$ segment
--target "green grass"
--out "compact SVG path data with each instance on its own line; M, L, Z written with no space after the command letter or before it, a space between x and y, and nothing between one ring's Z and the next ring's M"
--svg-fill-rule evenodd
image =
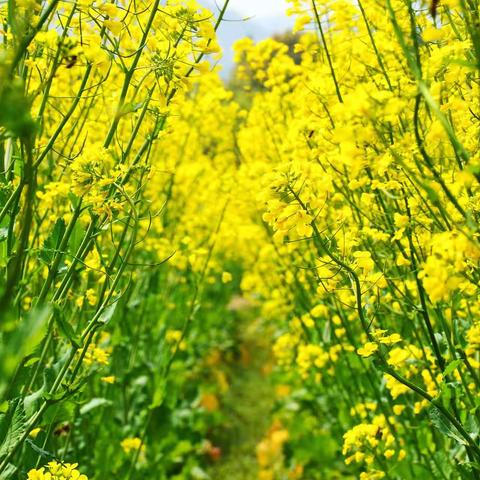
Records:
M234 369L233 381L223 407L229 418L226 428L218 434L218 441L223 452L221 459L209 471L212 480L253 480L257 478L256 446L270 426L270 413L274 397L272 384L261 368L268 362L269 349L261 339L269 336L263 335L254 321L251 328L246 327L239 340L250 358L248 362L238 362Z

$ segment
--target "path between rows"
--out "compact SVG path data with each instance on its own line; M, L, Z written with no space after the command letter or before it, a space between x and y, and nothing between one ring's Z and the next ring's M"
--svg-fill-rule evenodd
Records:
M219 440L223 453L221 459L210 469L209 474L212 480L256 480L258 476L256 453L256 447L270 426L271 419L270 415L274 398L273 387L266 372L269 364L269 347L265 333L261 331L260 323L255 321L246 325L239 334L239 342L241 353L241 359L234 368L230 390L225 396L223 408L228 418L224 429L219 436Z

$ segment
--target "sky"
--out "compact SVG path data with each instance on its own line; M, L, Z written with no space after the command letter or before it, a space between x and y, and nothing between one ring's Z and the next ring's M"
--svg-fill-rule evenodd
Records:
M254 15L258 18L275 15L281 15L285 13L287 6L287 2L284 0L230 0L229 6L229 10L233 10L246 16L250 16Z
M232 46L235 41L241 38L248 36L252 38L256 41L264 39L277 33L283 33L291 29L293 22L292 17L286 17L286 10L288 7L286 0L230 0L225 19L218 32L218 36L219 42L224 51L224 55L221 64L223 68L222 76L227 79L233 67L233 55ZM214 13L218 13L218 7L222 8L224 0L200 0L200 3L211 9Z

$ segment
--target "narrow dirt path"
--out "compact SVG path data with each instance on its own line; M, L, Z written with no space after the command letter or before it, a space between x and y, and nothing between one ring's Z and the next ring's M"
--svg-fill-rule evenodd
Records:
M259 322L253 322L243 328L239 338L241 353L241 360L235 368L230 390L224 401L224 410L229 416L228 424L218 439L224 454L217 464L213 465L209 473L212 480L256 480L258 476L257 472L256 447L270 426L270 413L274 397L273 388L266 372L269 364L269 351L268 336L261 329Z

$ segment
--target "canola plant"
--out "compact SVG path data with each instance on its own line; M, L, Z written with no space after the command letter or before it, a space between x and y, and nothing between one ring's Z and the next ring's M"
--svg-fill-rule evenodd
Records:
M274 363L264 370L275 391L270 428L257 441L258 480L391 479L475 479L480 477L480 288L480 187L480 8L475 0L290 0L287 14L295 17L294 36L260 41L239 38L235 46L237 67L232 82L221 82L217 65L222 52L216 39L217 28L228 28L228 0L212 13L193 0L73 0L12 0L0 3L0 326L0 479L58 480L117 479L209 479L209 465L223 459L218 433L229 420L223 401L242 351L237 331L247 323L261 323Z

